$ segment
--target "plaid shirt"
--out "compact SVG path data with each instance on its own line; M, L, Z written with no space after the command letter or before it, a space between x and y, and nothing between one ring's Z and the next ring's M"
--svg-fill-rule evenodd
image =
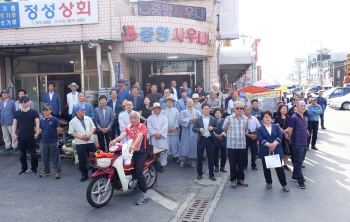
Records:
M249 121L247 117L243 115L241 116L240 120L237 118L235 114L233 114L225 118L225 121L222 128L227 130L227 148L238 149L245 149L246 147L246 140L245 133L249 128Z

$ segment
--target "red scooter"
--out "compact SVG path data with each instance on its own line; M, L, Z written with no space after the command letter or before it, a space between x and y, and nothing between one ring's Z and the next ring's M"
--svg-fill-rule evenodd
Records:
M115 190L123 191L125 192L129 189L138 189L136 173L133 160L130 165L125 165L122 154L123 144L115 144L115 150L109 150L114 152L113 158L96 158L95 153L90 153L89 164L91 166L100 169L92 175L92 180L87 187L86 196L88 201L91 206L98 208L105 206L111 199ZM163 149L159 149L155 148L155 152L152 145L147 145L147 158L143 172L146 181L147 189L149 189L153 187L157 180L157 170L161 166L158 160Z

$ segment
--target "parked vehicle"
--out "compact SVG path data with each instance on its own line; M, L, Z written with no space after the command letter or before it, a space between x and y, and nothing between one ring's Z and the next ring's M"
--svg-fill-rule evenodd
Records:
M116 144L109 149L114 153L113 157L107 158L97 158L95 153L90 154L89 165L100 169L92 175L92 179L87 188L86 195L88 203L92 206L98 208L105 206L111 199L115 190L126 192L129 189L137 189L138 185L137 184L138 180L136 175L134 161L130 161L130 159L125 162L124 161L122 150L129 150L129 147L123 147L123 144ZM166 149L157 149L159 152L149 152L149 148L153 150L153 145L147 145L147 154L147 158L143 172L146 181L147 189L149 189L153 187L157 180L157 168L159 171L160 164L158 160L161 152ZM132 141L129 140L126 146L130 146Z
M347 94L347 95L340 97L329 99L328 104L331 108L337 108L345 110L349 110L350 108L350 94Z
M310 87L310 88L306 90L306 94L309 93L313 93L318 94L319 91L322 90L321 86L313 86L315 87Z
M350 93L350 87L336 87L331 89L335 89L333 90L328 92L326 96L325 97L327 100L330 99L344 96Z

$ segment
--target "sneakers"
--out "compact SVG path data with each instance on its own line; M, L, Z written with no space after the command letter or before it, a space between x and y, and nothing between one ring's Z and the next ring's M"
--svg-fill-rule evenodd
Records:
M292 177L291 180L291 181L298 182L298 179Z
M8 151L12 148L5 148L4 151Z
M266 189L272 189L272 184L271 183L267 183L266 185Z
M14 152L18 151L18 148L16 147L17 148L13 148L13 150Z
M29 172L28 168L27 170L21 170L19 173L19 175L22 175L28 172Z
M289 188L286 184L286 186L283 186L283 191L285 192L289 192ZM304 186L305 186L305 185L304 184Z
M58 172L56 172L55 177L55 179L60 179L60 173Z
M183 168L185 163L185 161L181 161L179 165L180 168Z
M319 149L314 146L312 146L311 149L316 150L317 150Z
M191 161L190 166L191 168L195 168L196 164L195 166L195 161Z
M180 164L181 161L180 161L179 157L175 157L177 158L174 158L177 164Z
M43 173L38 176L41 177L45 177L51 175L51 173L49 172L43 172Z
M36 170L32 170L32 174L35 175L39 174L38 173L38 171Z
M252 170L257 171L258 169L259 168L253 167L252 166Z
M306 187L304 183L305 182L299 182L298 185L299 188L302 189L306 189Z
M147 196L145 197L141 196L140 198L136 203L136 205L142 205L146 203L149 199L149 197Z

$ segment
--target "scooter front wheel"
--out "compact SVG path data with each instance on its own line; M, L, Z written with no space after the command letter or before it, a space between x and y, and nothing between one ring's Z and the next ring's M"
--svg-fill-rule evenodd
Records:
M104 174L96 177L92 179L87 188L86 195L88 203L92 206L96 208L99 208L104 206L109 202L113 195L114 191L114 185L112 181L113 180L108 180L108 174Z

